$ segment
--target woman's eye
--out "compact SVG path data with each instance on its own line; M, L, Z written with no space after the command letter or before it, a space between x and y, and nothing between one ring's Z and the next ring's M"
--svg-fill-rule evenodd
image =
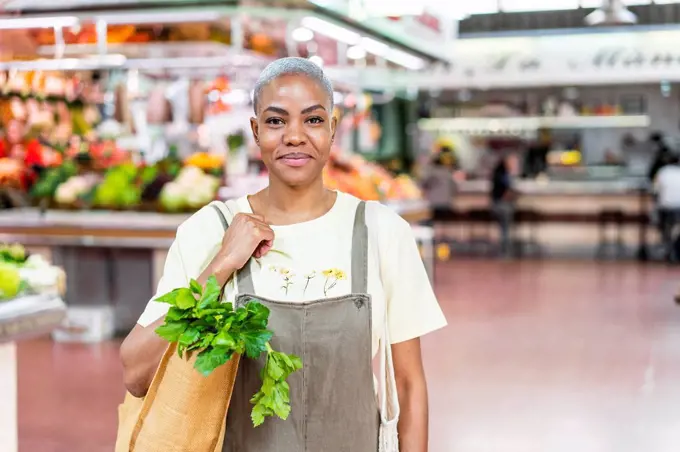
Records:
M323 118L319 117L311 117L313 118L309 118L308 121L309 122L313 124L320 124L324 122Z
M283 124L283 120L280 118L268 118L265 122L267 123L265 124L276 125L281 125Z

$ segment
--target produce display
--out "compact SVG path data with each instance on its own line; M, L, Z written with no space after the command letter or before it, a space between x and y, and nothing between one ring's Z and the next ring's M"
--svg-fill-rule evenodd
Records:
M189 288L180 288L159 297L156 301L169 304L170 308L163 324L155 331L159 336L172 343L177 343L179 357L186 357L186 352L198 351L194 366L197 371L206 376L220 366L225 364L236 355L244 356L249 359L257 359L265 352L267 357L261 376L263 383L261 389L250 399L253 406L251 417L254 427L264 423L266 417L277 416L282 419L286 420L291 412L289 390L289 386L286 380L290 374L302 368L302 360L298 357L273 350L269 342L274 335L267 327L270 313L269 309L253 299L243 307L235 309L231 303L220 302L221 287L214 276L210 276L204 288L196 280L191 280Z
M40 293L52 290L63 292L65 283L65 277L62 270L52 266L39 255L29 255L21 244L0 244L0 302L9 300L27 294Z
M395 176L378 164L367 161L360 156L354 155L348 158L342 158L333 154L326 168L324 178L326 185L330 188L349 193L361 199L381 201L390 200L405 200L418 199L422 198L422 192L414 180L407 175L401 175Z
M176 212L188 210L197 210L214 200L218 189L220 180L217 177L207 174L200 169L192 166L188 166L183 168L175 180L166 184L163 188L160 194L160 204L163 210L170 212Z

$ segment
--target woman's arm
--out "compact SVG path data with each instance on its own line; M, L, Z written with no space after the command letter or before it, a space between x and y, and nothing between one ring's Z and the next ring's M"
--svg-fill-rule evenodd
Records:
M398 426L400 447L400 452L427 452L428 448L428 392L422 362L420 343L419 338L392 345L395 374L401 415Z
M129 393L136 397L142 397L146 395L157 368L168 346L168 342L156 334L155 330L164 323L164 316L146 327L136 324L122 344L120 350L120 356L124 371L124 383ZM201 285L205 285L208 278L214 274L218 277L218 282L224 285L234 272L234 268L228 269L220 268L222 260L218 255L204 271L197 280Z
M259 258L271 249L274 238L274 233L261 216L255 215L237 214L223 238L221 248L209 264L196 279L199 284L204 285L213 274L222 288L236 271L244 266L252 256ZM155 329L164 323L164 317L147 326L136 325L121 346L120 357L123 365L125 386L132 396L141 397L146 395L158 366L168 344L155 333ZM186 281L193 275L184 268L180 243L180 234L178 230L178 238L171 247L165 267L163 277L175 284L179 281ZM165 286L162 291L169 288Z

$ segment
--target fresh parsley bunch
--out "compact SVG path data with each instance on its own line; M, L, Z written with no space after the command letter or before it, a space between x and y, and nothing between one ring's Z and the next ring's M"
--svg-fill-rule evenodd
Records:
M157 334L171 343L177 343L178 354L181 358L186 351L199 350L194 366L197 371L206 376L220 366L228 362L235 353L251 359L258 359L262 353L267 353L267 359L262 375L263 384L261 390L250 399L254 406L251 415L254 426L262 425L266 417L275 415L285 420L290 413L289 384L285 381L289 375L302 368L301 358L273 350L269 343L274 333L267 329L270 311L267 307L255 301L248 302L246 306L234 309L232 304L220 302L221 288L215 277L211 275L204 288L196 280L191 280L189 288L178 288L164 295L155 300L172 305L165 318L165 323L155 330Z

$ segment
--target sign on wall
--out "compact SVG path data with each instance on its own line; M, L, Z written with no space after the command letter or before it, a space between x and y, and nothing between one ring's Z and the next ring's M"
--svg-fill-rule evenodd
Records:
M539 85L623 83L638 83L680 80L680 29L642 32L613 32L546 36L460 39L453 44L449 56L453 64L451 72L439 80L453 87L491 87Z

